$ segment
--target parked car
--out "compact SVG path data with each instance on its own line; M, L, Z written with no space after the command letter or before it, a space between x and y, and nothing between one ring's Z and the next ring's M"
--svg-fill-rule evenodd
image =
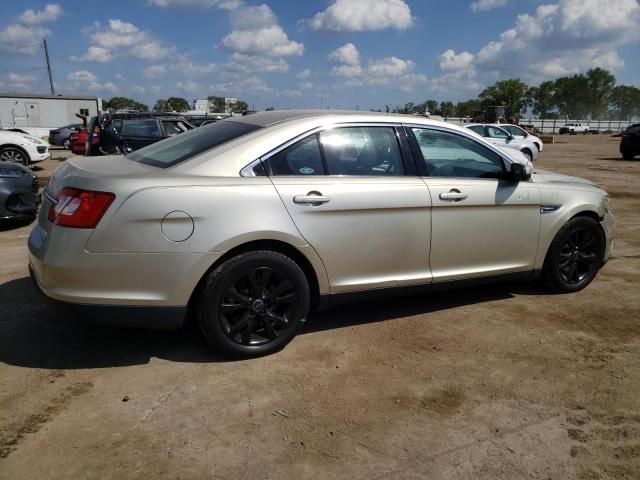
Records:
M120 154L134 151L168 137L185 132L195 128L181 116L162 114L147 114L123 114L105 115L94 117L91 121L88 128L89 133L86 148L86 154L92 156L97 155Z
M532 141L525 139L516 138L509 132L501 126L490 124L469 124L465 127L484 137L490 142L501 147L520 151L530 161L536 161L539 155L539 151Z
M71 137L72 133L80 131L84 126L81 124L72 124L49 131L49 144L59 146L63 146L63 148L69 150L71 143Z
M0 130L0 161L16 163L19 163L25 166L45 160L50 157L49 145L41 140L31 135L5 130Z
M199 127L207 125L215 122L219 120L218 119L213 117L204 117L200 116L202 117L187 117L186 119L189 123L195 127Z
M76 116L82 120L83 124L81 129L72 133L70 139L70 150L74 153L80 155L86 154L86 149L88 137L87 126L89 116L84 114L80 114L76 113Z
M579 123L569 123L564 125L559 128L559 135L566 134L570 134L575 135L579 133L585 134L589 133L589 126Z
M632 160L635 156L640 155L640 123L638 124L634 124L628 127L622 134L619 149L624 160Z
M303 326L311 310L363 295L376 296L421 291L426 288L502 278L531 280L543 276L552 291L573 293L588 286L610 255L614 224L606 192L584 179L539 171L532 174L532 165L520 152L502 148L466 128L418 117L364 112L294 111L262 112L217 122L127 154L100 159L73 156L57 169L45 191L40 217L28 240L30 270L37 285L50 298L85 305L93 317L126 322L167 327L180 325L189 311L215 349L229 356L250 357L271 353L285 346Z
M537 136L518 125L510 124L492 124L502 128L507 131L515 138L521 139L525 139L535 145L539 152L542 152L544 147L542 140Z
M4 220L9 219L25 219L32 218L36 215L40 199L38 192L38 178L32 173L30 169L22 165L14 163L0 162L0 219Z

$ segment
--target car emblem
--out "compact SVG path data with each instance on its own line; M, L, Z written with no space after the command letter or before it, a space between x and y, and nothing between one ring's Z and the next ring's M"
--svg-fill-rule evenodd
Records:
M299 169L299 173L307 175L312 174L316 171L312 168L308 167L303 167Z

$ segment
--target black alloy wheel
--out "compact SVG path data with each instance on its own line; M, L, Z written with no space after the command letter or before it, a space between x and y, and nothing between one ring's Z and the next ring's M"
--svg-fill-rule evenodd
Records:
M594 279L602 264L606 241L604 234L598 222L594 218L583 216L571 218L557 233L550 247L545 260L544 271L546 282L554 291L562 293L579 291L584 288Z
M288 326L290 313L295 312L298 296L292 282L284 275L271 267L263 266L250 269L240 278L226 289L219 302L219 317L225 332L232 341L242 345L262 345L276 339Z
M206 337L215 349L228 356L245 358L265 355L279 350L294 338L306 320L310 302L309 288L305 274L295 262L281 253L270 251L257 251L241 254L226 261L207 276L198 302L197 315L199 324Z

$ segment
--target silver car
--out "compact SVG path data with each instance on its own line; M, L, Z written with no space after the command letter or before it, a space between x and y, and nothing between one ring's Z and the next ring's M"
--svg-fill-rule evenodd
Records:
M606 192L586 180L543 172L531 173L531 164L517 151L503 150L462 127L412 116L351 112L303 111L272 111L224 120L156 143L125 156L69 158L55 173L45 191L39 221L29 237L30 271L40 289L52 299L83 305L94 315L104 311L111 321L159 326L179 326L187 316L196 319L211 345L228 356L251 357L277 351L294 338L312 310L363 295L413 292L436 286L464 284L482 280L544 278L555 292L575 292L587 286L610 255L614 224Z
M467 124L466 127L483 137L489 142L504 148L520 151L530 161L534 161L538 158L540 150L530 139L518 137L514 136L501 125L491 124Z

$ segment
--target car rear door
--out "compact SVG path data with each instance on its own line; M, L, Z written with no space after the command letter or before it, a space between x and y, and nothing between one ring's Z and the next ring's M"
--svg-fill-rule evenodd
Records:
M416 157L421 158L418 166L429 189L432 200L430 266L434 282L455 280L533 270L538 241L540 220L540 192L533 182L525 181L516 182L507 180L504 162L499 154L472 137L453 130L439 127L415 126L406 127Z
M156 142L163 138L158 119L124 119L122 125L120 136L123 143L124 149L136 150Z
M377 288L429 283L431 279L428 263L430 228L429 210L431 201L425 184L415 173L415 165L409 161L410 152L406 138L399 138L400 132L392 124L337 127L313 133L288 144L264 159L269 174L285 206L303 237L317 252L325 265L332 293L337 293Z

